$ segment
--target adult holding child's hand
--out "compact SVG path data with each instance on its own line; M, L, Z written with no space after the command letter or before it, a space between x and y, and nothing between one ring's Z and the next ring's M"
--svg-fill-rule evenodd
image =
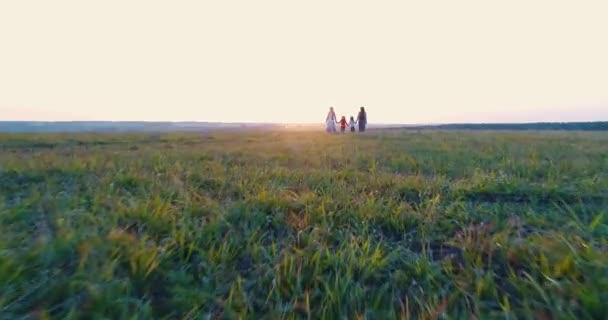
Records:
M363 132L366 130L367 120L367 115L364 107L363 106L360 108L360 112L358 114L357 120L359 128L359 132Z
M335 133L336 131L336 125L337 121L333 106L332 108L331 106L330 109L327 115L326 120L326 131L330 133Z

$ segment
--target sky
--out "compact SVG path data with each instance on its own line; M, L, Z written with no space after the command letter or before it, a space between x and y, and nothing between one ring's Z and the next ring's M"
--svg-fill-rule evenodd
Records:
M338 115L355 115L360 106L366 106L370 123L532 122L537 121L608 121L608 1L515 0L505 1L470 0L448 1L362 1L356 0L157 1L153 0L55 1L0 1L0 120L98 120L264 122L323 122L329 106L334 106Z

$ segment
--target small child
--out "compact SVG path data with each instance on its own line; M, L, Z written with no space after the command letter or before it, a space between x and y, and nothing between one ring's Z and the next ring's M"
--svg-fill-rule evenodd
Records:
M350 130L351 132L355 132L355 130L356 120L355 122L353 115L352 117L351 115L349 124L350 126Z
M342 116L341 120L339 121L341 132L344 133L346 128L347 122L345 116Z

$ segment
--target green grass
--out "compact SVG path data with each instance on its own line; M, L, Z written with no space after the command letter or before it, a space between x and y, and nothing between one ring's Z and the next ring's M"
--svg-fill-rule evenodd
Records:
M608 310L608 134L568 132L423 132L391 132L336 136L310 132L179 134L94 134L0 135L0 319L150 318L393 319L474 319L602 319Z

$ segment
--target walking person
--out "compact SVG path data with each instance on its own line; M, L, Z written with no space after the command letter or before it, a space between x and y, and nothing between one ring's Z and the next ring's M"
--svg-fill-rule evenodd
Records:
M345 117L346 116L342 116L340 121L339 121L341 133L345 133L346 127L348 123Z
M331 106L330 109L327 115L326 120L326 131L329 133L335 133L336 131L336 125L337 121L333 106L332 108Z
M359 132L365 132L367 123L367 115L364 107L362 107L361 106L360 111L358 114L357 120L359 127Z
M355 121L353 116L351 116L350 118L349 127L350 125L350 130L353 134L356 130L356 121Z

